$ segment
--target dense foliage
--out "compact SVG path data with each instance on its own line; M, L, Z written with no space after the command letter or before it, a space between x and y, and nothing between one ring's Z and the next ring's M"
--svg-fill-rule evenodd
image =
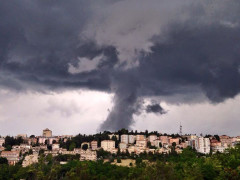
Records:
M221 180L230 179L235 180L240 180L240 146L238 146L234 149L230 149L225 153L218 153L206 156L199 154L190 148L184 149L182 154L158 155L151 154L149 155L143 154L136 158L136 166L125 167L113 165L108 162L99 161L95 162L88 161L82 162L78 161L79 157L75 156L61 155L53 158L51 155L45 156L41 155L39 163L24 168L19 165L14 166L10 166L4 163L0 165L0 179L105 179L172 179L187 179L198 180L204 179L208 180L212 179ZM68 161L68 163L61 165L59 161ZM144 159L148 159L147 163ZM120 162L119 158L117 162Z

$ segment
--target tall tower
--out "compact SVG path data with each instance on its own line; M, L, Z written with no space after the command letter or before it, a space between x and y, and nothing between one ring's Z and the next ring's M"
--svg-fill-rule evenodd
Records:
M181 137L182 135L182 126L180 121L180 128L179 133Z

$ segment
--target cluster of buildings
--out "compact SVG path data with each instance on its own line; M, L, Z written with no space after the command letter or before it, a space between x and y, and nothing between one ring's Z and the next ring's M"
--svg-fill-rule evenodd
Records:
M9 164L14 165L22 159L22 166L26 167L27 166L38 162L38 156L40 151L47 155L52 153L52 156L56 156L60 154L66 154L73 155L80 154L80 161L90 160L93 161L97 160L97 151L101 149L109 152L113 154L117 154L118 152L125 153L133 154L148 153L161 153L165 154L169 153L174 150L178 153L181 153L183 149L189 146L195 149L200 153L207 154L211 152L223 152L227 148L233 147L240 142L240 136L236 137L231 137L224 135L217 138L214 136L202 137L204 136L189 135L173 136L163 135L156 133L147 135L143 133L139 134L108 134L108 140L86 142L81 143L81 147L74 149L70 151L61 147L59 142L60 140L64 142L71 139L73 136L69 135L57 136L52 136L52 131L48 129L44 129L42 136L32 136L28 137L24 134L19 135L16 137L22 137L23 143L19 145L13 145L11 151L6 151L4 146L5 142L5 138L3 137L0 138L0 156L7 158ZM31 154L29 153L31 150ZM24 154L28 154L24 156Z

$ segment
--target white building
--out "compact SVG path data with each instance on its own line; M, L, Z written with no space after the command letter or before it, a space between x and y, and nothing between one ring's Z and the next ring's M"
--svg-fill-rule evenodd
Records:
M127 134L123 134L122 136L121 134L121 142L123 143L128 144L128 135Z
M209 154L210 152L210 142L209 138L199 137L198 137L195 142L195 147L198 152L205 154Z
M115 150L115 141L109 140L104 140L102 141L101 142L101 149L102 147L104 151L108 151L111 152L114 148Z
M151 145L154 146L154 144L155 146L154 141L157 140L157 135L151 135L148 137L148 141L150 141Z
M96 141L91 141L91 148L92 150L96 150L98 147L98 142Z
M128 135L128 139L129 137L128 142L130 144L134 144L136 139L136 136L134 135Z

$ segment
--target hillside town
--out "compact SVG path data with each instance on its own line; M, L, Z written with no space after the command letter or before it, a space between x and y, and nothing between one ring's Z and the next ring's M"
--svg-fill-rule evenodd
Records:
M52 131L47 128L43 130L42 136L36 136L32 135L29 137L25 134L20 134L15 137L5 136L0 137L0 156L7 159L9 165L14 165L20 162L24 168L39 161L39 154L52 155L53 157L59 155L79 155L79 161L95 161L99 159L98 152L102 151L117 155L121 153L136 155L143 153L151 153L168 154L174 151L177 153L181 153L184 148L190 147L199 153L204 154L214 153L218 152L222 153L228 148L233 148L240 143L240 136L232 137L225 135L217 136L219 135L200 135L200 136L189 134L185 135L177 134L167 135L169 134L162 134L155 131L150 133L147 131L144 132L130 131L123 129L113 133L106 131L102 133L94 135L81 135L75 136L71 135L53 136Z

